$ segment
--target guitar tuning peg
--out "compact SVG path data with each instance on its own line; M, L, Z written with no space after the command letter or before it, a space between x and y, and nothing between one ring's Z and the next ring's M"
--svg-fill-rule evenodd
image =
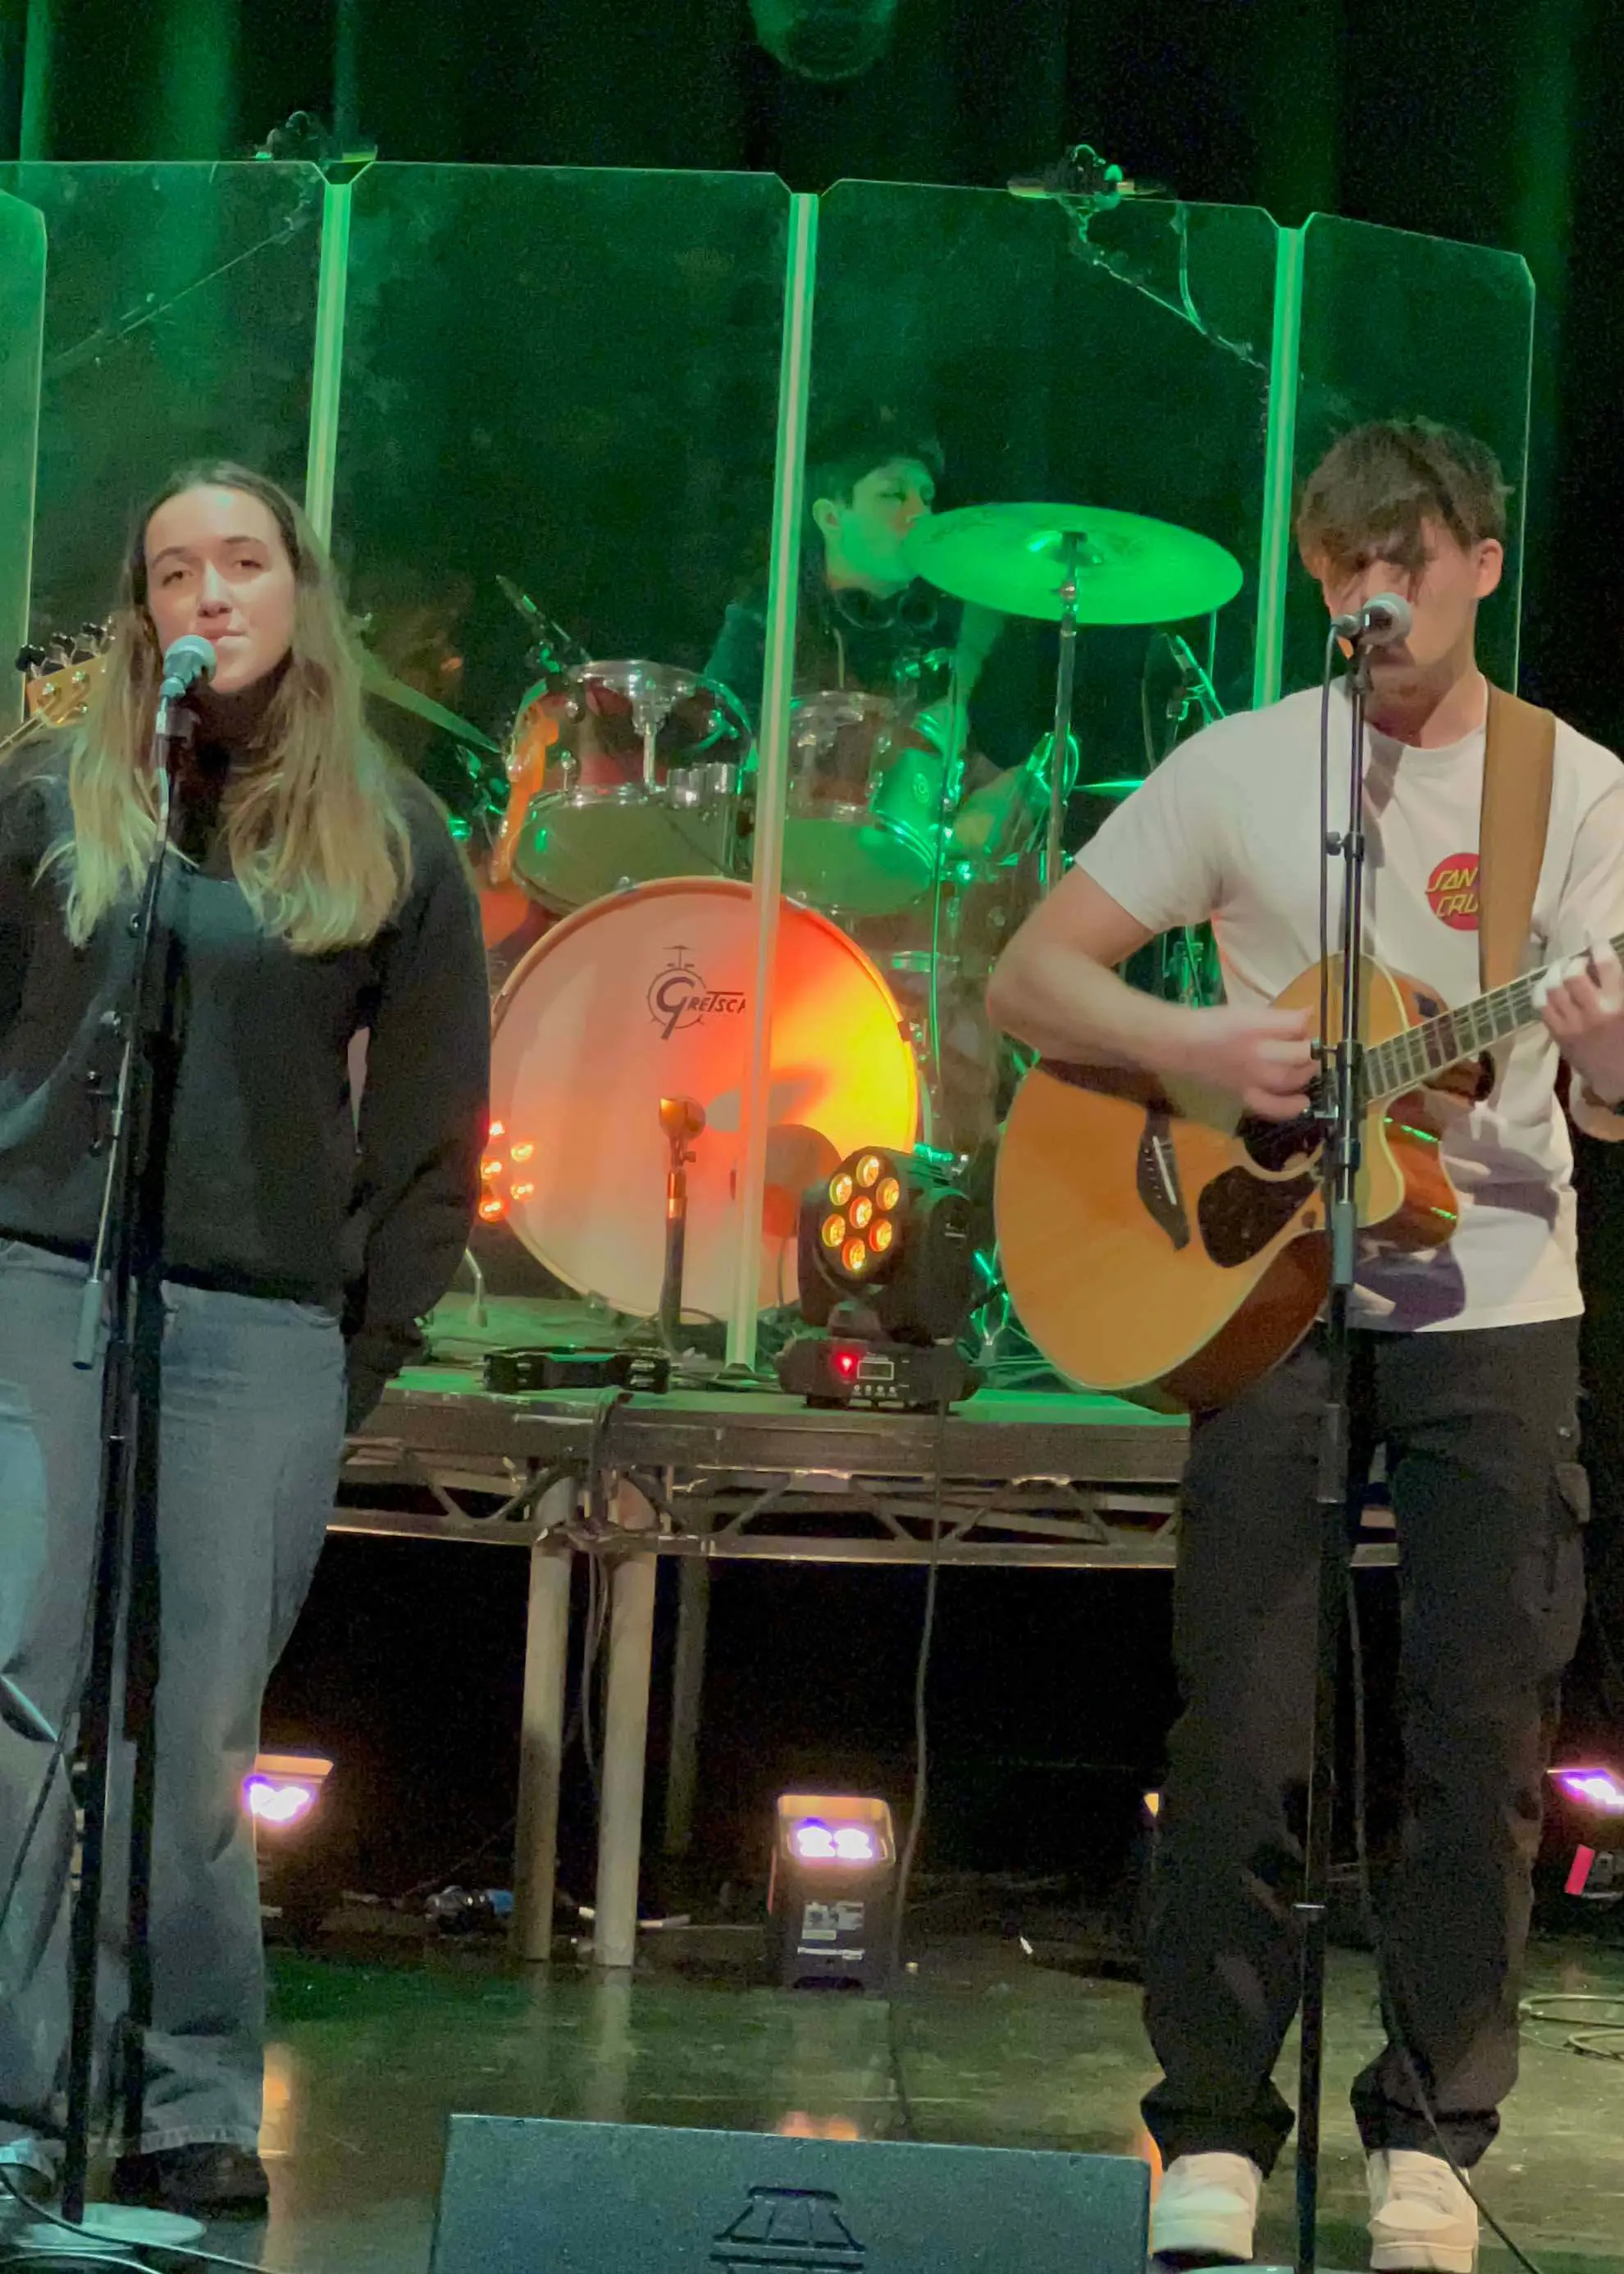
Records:
M33 674L48 660L44 649L29 643L18 652L14 667L23 674Z

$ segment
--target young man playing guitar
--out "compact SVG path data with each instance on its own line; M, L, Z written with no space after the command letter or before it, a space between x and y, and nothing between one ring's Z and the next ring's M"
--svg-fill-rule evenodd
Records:
M1570 1148L1555 1088L1560 1054L1570 1062L1575 1116L1598 1135L1624 1134L1624 973L1609 942L1624 929L1624 767L1558 721L1545 847L1521 969L1560 962L1523 1010L1535 1022L1492 1056L1492 1085L1470 1105L1435 1099L1440 1161L1458 1189L1458 1221L1442 1245L1363 1242L1353 1317L1356 1453L1383 1441L1399 1538L1405 1782L1403 1842L1383 1909L1395 2036L1355 2082L1352 2103L1369 2162L1372 2268L1472 2274L1477 2218L1417 2105L1404 2053L1413 2058L1455 2163L1471 2166L1491 2143L1516 2070L1518 1990L1556 1689L1579 1632L1585 1479L1577 1465L1577 1286ZM1316 1444L1327 1360L1316 1327L1269 1373L1192 1424L1175 1599L1175 1649L1184 1709L1171 1736L1146 1961L1147 2028L1164 2073L1144 2107L1167 2168L1153 2224L1153 2250L1189 2265L1249 2261L1258 2196L1292 2121L1271 2076L1297 2001L1299 1951L1290 1902L1302 1854L1290 1806L1306 1775L1317 1591ZM1320 953L1320 700L1313 689L1199 734L1110 817L1007 950L989 993L995 1018L1051 1059L1195 1081L1229 1093L1257 1122L1290 1122L1308 1111L1316 1016L1273 1002ZM1414 609L1407 638L1372 652L1365 776L1366 947L1452 1006L1479 992L1477 886L1489 691L1474 658L1476 614L1502 574L1505 489L1492 456L1471 438L1422 422L1393 422L1345 435L1307 483L1298 515L1298 545L1333 615L1396 591ZM1211 916L1223 964L1227 1005L1192 1010L1131 991L1114 968L1156 934ZM1348 811L1349 720L1343 697L1333 698L1331 814Z

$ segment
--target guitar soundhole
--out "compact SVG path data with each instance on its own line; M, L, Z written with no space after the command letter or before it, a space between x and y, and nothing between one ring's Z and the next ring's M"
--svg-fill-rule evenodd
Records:
M1280 1174L1297 1162L1312 1159L1320 1150L1322 1140L1319 1124L1309 1116L1281 1123L1247 1115L1241 1122L1236 1134L1251 1159L1266 1173Z
M1265 1183L1240 1167L1222 1171L1202 1190L1198 1205L1198 1222L1203 1243L1213 1262L1221 1268L1238 1268L1258 1254L1287 1224L1316 1189L1314 1178L1306 1175Z

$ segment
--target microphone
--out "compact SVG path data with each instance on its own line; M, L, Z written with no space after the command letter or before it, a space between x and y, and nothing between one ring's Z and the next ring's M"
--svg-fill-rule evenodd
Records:
M1381 593L1366 601L1357 613L1334 617L1330 629L1335 636L1367 649L1402 643L1413 629L1414 616L1410 602L1393 593Z
M662 1097L659 1102L659 1118L661 1128L673 1146L682 1145L704 1132L708 1122L704 1110L698 1102L688 1097Z
M199 681L207 682L213 678L216 666L216 651L209 640L195 636L184 636L172 643L163 656L160 702L173 703L183 699Z

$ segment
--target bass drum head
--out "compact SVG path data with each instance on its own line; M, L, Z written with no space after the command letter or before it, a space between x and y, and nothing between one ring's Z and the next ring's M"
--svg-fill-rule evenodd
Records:
M741 1109L755 1002L756 943L750 887L734 880L698 877L657 882L590 905L560 923L525 956L497 999L492 1049L492 1138L485 1159L487 1208L501 1201L515 1236L558 1278L630 1315L657 1312L664 1266L668 1145L658 1119L661 1098L691 1098L706 1115L689 1169L684 1304L686 1316L725 1320L732 1306ZM800 1195L846 1154L868 1143L906 1150L916 1139L920 1101L914 1053L899 1030L898 1005L872 961L826 917L787 901L780 903L773 1013L767 1177L757 1299L764 1308L795 1300L796 1244Z

